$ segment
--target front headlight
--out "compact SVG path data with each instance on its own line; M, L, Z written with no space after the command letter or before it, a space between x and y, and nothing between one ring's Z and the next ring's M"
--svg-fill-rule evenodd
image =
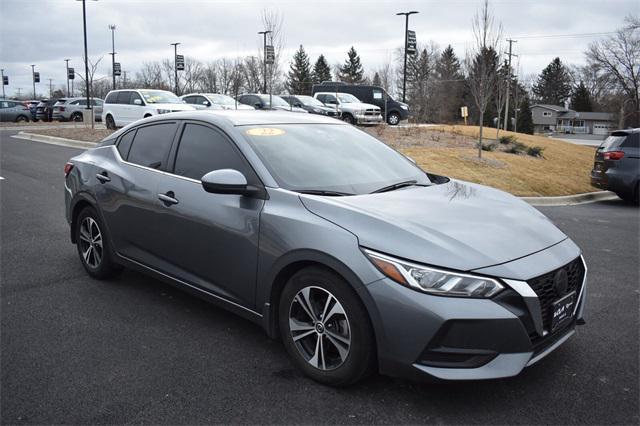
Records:
M171 111L172 110L164 109L157 109L157 113L160 114L170 113Z
M505 287L494 279L462 273L451 272L407 262L366 249L362 250L375 266L386 276L403 285L425 293L446 296L480 298L489 298L500 292Z
M402 109L407 110L408 110L408 106L406 105L400 105Z

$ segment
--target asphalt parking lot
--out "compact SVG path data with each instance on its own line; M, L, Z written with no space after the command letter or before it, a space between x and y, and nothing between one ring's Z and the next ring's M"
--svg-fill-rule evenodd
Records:
M480 382L425 384L375 376L358 385L344 389L326 388L302 376L290 363L281 344L266 337L259 327L176 289L131 271L112 281L100 282L90 279L81 267L64 219L63 164L80 150L9 138L11 131L0 131L1 244L1 420L3 424L90 423L202 424L209 423L298 423L379 424L430 423L485 424L639 424L639 237L640 209L615 201L574 206L540 208L583 249L589 268L589 286L585 326L561 348L515 378Z

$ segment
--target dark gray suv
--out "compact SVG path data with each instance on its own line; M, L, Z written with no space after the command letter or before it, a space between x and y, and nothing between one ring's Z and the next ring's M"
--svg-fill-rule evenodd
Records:
M624 200L638 204L640 196L640 128L614 131L596 150L594 161L594 166L591 172L591 182L593 186L614 192Z
M166 114L141 120L111 135L98 146L71 159L65 166L66 214L81 262L90 276L100 279L112 277L125 267L142 271L193 293L261 325L271 337L281 338L294 363L311 378L330 385L348 385L376 370L388 375L459 380L511 377L546 356L573 335L582 320L586 294L586 267L579 248L543 215L519 199L498 190L426 173L404 156L354 126L321 115L250 111L196 111Z

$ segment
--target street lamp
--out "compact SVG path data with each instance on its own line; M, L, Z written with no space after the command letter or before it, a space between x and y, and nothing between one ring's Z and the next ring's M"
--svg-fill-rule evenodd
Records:
M174 69L175 77L174 75L175 81L175 94L178 95L178 83L177 62L177 46L181 44L182 43L177 42L175 43L171 43L169 44L174 46Z
M110 53L112 57L112 76L113 90L116 90L116 86L115 65L115 56L116 52L115 51L114 34L116 27L116 25L109 24L111 25L108 26L112 33L112 52Z
M261 31L257 33L263 35L263 51L264 55L263 60L263 74L264 78L263 93L266 94L267 90L267 55L266 48L267 44L266 40L267 38L267 34L269 34L273 32L269 30L265 30L267 31Z
M38 98L36 97L35 80L35 65L33 64L31 65L32 69L32 73L33 91L34 96L33 98L34 100Z
M84 47L85 76L86 90L86 109L91 111L90 94L89 74L88 57L87 36L86 13L86 0L76 0L78 1L82 1L83 21ZM93 127L93 117L90 113L92 125ZM99 0L92 0L97 1Z
M405 22L405 34L404 57L404 61L403 82L403 102L407 101L406 100L406 82L407 60L408 34L408 26L409 16L413 14L418 14L418 11L411 11L407 12L402 12L396 13L397 16L404 15L406 19Z
M68 66L70 59L66 59L64 60L66 63L66 72L67 90L67 97L70 97L69 79L69 68Z

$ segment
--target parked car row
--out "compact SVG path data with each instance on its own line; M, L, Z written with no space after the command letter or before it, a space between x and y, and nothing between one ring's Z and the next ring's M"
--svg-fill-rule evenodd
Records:
M62 121L83 121L84 111L87 107L87 100L83 97L77 97L73 98L62 98L57 100L54 104L52 110L52 119ZM103 99L93 98L95 99L90 99L91 105L94 110L95 121L101 121L103 105Z

